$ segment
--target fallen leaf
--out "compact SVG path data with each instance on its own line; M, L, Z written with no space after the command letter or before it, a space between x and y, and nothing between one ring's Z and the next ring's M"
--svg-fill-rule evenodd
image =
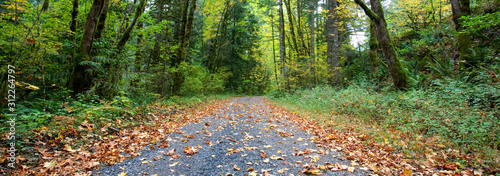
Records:
M149 161L143 161L140 163L145 164L149 163L147 162Z
M241 169L236 165L233 166L235 170L239 171Z
M172 167L176 166L179 162L176 162L171 164L168 166Z
M265 145L262 147L268 148L272 148L272 146L270 145Z
M354 172L355 168L353 167L349 167L346 169L350 172Z
M126 176L127 173L125 172L121 172L123 173L118 174L118 176Z
M285 168L283 169L281 169L276 172L280 173L283 173L289 169Z
M187 146L184 148L184 152L188 154L188 155L192 155L198 152L199 150L195 147L191 146Z
M262 158L267 158L267 154L262 151L261 152L260 154Z
M165 155L170 156L172 156L176 150L177 149L172 149L170 150L168 151L170 152L165 153Z

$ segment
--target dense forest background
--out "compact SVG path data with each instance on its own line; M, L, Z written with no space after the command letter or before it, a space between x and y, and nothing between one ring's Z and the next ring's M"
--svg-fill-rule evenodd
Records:
M355 115L367 122L373 121L385 127L409 133L416 132L424 136L439 135L467 153L482 151L485 161L476 165L498 167L500 138L500 75L500 0L370 0L370 2L337 0L85 0L62 1L58 0L0 0L0 87L2 114L6 114L14 106L20 117L18 131L28 131L59 123L56 117L72 116L78 124L88 122L103 126L120 118L147 113L147 105L159 101L188 102L189 97L200 97L217 94L250 95L267 95L276 101L296 104L295 108L331 113ZM6 98L10 87L15 87L15 105L10 105ZM15 79L11 79L8 65L15 66ZM20 145L28 145L26 141L18 141ZM2 123L9 119L1 115ZM8 127L2 127L2 131L8 131Z

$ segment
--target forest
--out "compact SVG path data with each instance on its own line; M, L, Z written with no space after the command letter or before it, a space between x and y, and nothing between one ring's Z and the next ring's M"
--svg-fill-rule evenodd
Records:
M265 96L267 101L328 128L371 136L362 145L381 148L399 154L410 161L410 166L385 170L367 165L368 170L381 175L408 175L426 172L429 167L444 175L465 175L500 174L500 0L236 0L0 0L0 6L0 150L0 173L11 173L15 175L33 175L37 173L63 174L62 168L86 172L100 166L94 162L64 163L75 149L88 150L101 139L131 129L150 130L159 126L154 119L159 115L166 122L184 123L180 116L199 111L201 107L238 97L253 96ZM100 162L111 165L104 157Z

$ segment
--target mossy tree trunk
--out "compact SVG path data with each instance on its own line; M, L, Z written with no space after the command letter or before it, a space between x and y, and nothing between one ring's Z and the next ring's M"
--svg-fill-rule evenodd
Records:
M371 5L371 9L368 8L365 3L361 0L354 0L364 11L374 24L377 38L381 46L386 59L390 74L397 89L402 90L407 89L409 81L409 77L406 72L399 60L397 53L388 32L387 28L387 24L384 18L384 14L380 0L370 0Z
M470 4L469 0L451 0L452 12L453 16L453 20L455 24L455 28L458 34L457 37L457 49L459 53L459 60L463 63L467 63L467 65L471 65L471 58L472 54L470 48L471 50L471 44L470 33L463 29L462 20L459 19L463 16L470 16Z
M69 82L70 89L73 90L73 95L75 95L89 89L91 86L93 77L91 73L87 71L90 67L89 65L85 65L79 64L83 61L90 61L90 55L94 33L101 8L103 4L104 0L94 0L90 10L88 14L83 36L82 36L79 49L79 53L76 57L74 64L73 69Z
M181 27L180 31L179 36L180 43L177 51L177 55L173 63L174 67L176 67L176 71L173 76L173 85L172 90L174 95L180 95L180 89L184 81L184 71L181 66L181 63L185 61L187 56L187 52L189 45L190 35L194 18L194 12L196 9L196 0L192 0L190 9L189 16L188 15L189 0L185 0L184 3L181 21Z

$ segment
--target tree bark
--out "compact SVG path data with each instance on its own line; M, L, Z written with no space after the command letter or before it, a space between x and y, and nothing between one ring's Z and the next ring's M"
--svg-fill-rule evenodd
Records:
M290 0L285 0L285 3L287 7L287 12L288 18L290 25L290 31L293 43L294 49L299 56L300 54L300 52L298 47L297 40L295 35L294 24L293 16L292 16Z
M316 4L315 0L310 0L309 22L310 38L310 48L311 66L311 70L312 74L313 84L316 84L315 65L315 36L314 21L316 8Z
M374 22L376 33L377 39L379 42L385 55L390 74L393 79L394 84L397 89L401 90L405 90L408 86L409 78L405 70L400 62L396 51L388 32L386 22L384 18L384 13L381 4L379 0L371 0L371 9L368 8L365 3L360 0L354 0L364 11L367 16Z
M90 88L92 83L92 77L91 73L90 73L85 70L90 69L90 66L86 65L79 64L83 61L90 61L90 54L92 45L93 37L97 22L97 19L104 0L94 0L90 10L88 14L83 36L82 36L79 49L79 54L76 58L74 63L74 68L72 72L72 75L69 82L70 87L73 91L74 96L75 95L84 91Z
M470 62L466 65L470 65L472 53L470 50L471 46L471 41L469 32L463 29L462 20L459 19L463 16L470 16L470 4L469 0L450 0L452 8L453 20L455 24L455 28L458 34L457 39L457 49L459 53L459 58L462 67L463 66L465 65L462 63Z
M187 13L189 4L189 0L185 0L183 10L181 22L182 22L179 39L181 40L179 46L176 60L175 61L175 67L178 68L176 72L174 72L174 78L173 91L174 95L180 95L180 89L184 80L184 73L183 75L184 70L183 69L179 67L181 63L185 61L187 53L187 49L189 48L189 44L190 36L191 31L194 18L194 12L196 9L196 0L192 0L191 3L191 7L188 18Z
M107 13L109 4L109 0L105 0L100 14L98 23L97 27L97 31L95 33L95 37L96 39L100 39L102 36L105 26L105 22L107 17Z
M160 46L162 42L161 39L162 35L160 33L156 33L155 36L155 44L153 49L152 56L153 63L158 63L160 62L161 50ZM158 12L156 18L156 24L158 25L163 19L163 0L156 0L155 2L157 6ZM167 30L168 32L168 29Z
M120 26L117 31L115 38L113 42L113 46L115 46L118 41L120 35L124 25L127 19L128 14L132 13L132 11L134 8L135 3L136 1L134 0L134 3L132 4L130 9L128 13L126 13L126 10L124 10L125 12L121 23Z
M298 24L297 28L298 36L299 38L304 52L302 53L306 54L310 54L307 51L308 49L306 45L305 45L303 33L302 27L301 16L302 12L301 1L299 0L297 0L297 15L298 21L297 19Z
M325 29L327 33L326 39L327 45L327 56L328 70L329 84L333 86L338 86L340 83L340 73L339 62L338 37L338 26L337 19L338 17L336 9L337 5L337 0L328 0L327 5L328 12L327 15L327 20L325 24Z
M273 52L273 62L275 74L276 87L277 85L278 89L279 90L280 90L278 78L276 63L275 50L275 44L274 27L274 21L273 17L272 10L271 8L271 25L272 31L271 29L272 35L272 42L273 48L272 46Z
M79 2L78 0L72 0L73 7L71 16L70 29L74 34L76 31L76 22L78 14L78 10Z
M279 29L280 47L280 58L281 66L280 71L284 78L284 80L288 80L287 76L286 53L285 37L284 24L283 5L283 0L279 0Z
M141 16L144 11L146 3L146 0L140 0L140 1L136 9L136 11L133 19L131 23L125 31L122 37L118 43L117 46L118 52L120 52L123 48L126 43L130 37L130 35L134 27L137 22L138 18Z

